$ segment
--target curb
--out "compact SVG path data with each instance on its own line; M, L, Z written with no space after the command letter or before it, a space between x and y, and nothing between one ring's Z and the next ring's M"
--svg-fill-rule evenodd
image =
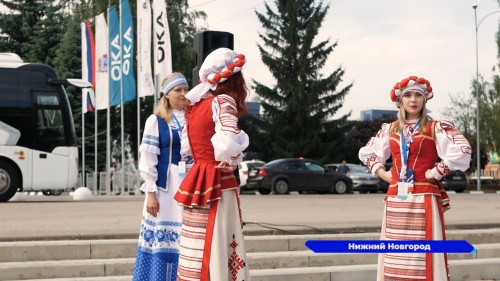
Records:
M282 235L294 235L317 234L338 234L359 233L380 232L381 228L379 227L358 227L354 228L350 227L344 228L332 228L316 229L295 227L297 228L288 230L280 229L254 229L244 230L244 235L247 236ZM139 233L133 232L135 233L110 234L89 234L83 235L79 234L73 235L34 236L12 237L6 237L0 238L0 242L29 241L43 241L66 240L98 240L121 239L138 239ZM481 229L500 228L500 223L496 223L492 224L455 224L446 226L446 230L464 230Z

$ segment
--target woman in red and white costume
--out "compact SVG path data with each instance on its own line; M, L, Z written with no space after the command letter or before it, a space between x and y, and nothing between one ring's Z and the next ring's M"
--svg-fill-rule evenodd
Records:
M220 48L209 54L200 68L199 75L201 83L192 89L186 96L192 102L192 107L187 110L187 121L182 134L181 154L185 157L192 156L194 163L173 199L184 207L178 273L179 280L188 280L217 281L221 280L244 281L250 280L244 244L242 221L237 182L233 172L242 159L242 152L249 144L248 135L237 127L238 117L246 112L245 100L247 93L244 78L240 71L245 62L245 56L226 48Z
M381 236L381 240L445 240L444 212L450 207L448 196L439 183L440 179L452 170L467 170L471 156L471 146L460 131L447 121L434 121L427 115L426 102L434 96L429 81L421 77L411 76L397 83L390 93L391 99L399 109L399 119L389 124L383 124L376 136L371 138L366 146L360 149L359 158L375 175L390 183L386 196ZM377 280L429 280L437 281L450 280L447 256L442 253L388 253L379 255ZM385 172L384 165L387 159L392 156L393 168ZM438 157L442 160L437 166Z

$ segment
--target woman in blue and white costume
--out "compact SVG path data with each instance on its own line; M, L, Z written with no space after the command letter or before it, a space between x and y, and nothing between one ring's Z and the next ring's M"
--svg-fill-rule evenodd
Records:
M159 104L152 115L146 120L142 142L139 149L140 155L139 168L141 176L145 181L140 190L146 193L145 201L143 209L141 226L133 280L137 281L141 280L154 281L176 280L179 255L179 243L182 220L182 207L178 205L172 199L182 181L182 174L179 168L181 142L181 130L185 123L184 108L190 103L184 96L189 90L187 80L181 73L174 73L166 76L162 83Z

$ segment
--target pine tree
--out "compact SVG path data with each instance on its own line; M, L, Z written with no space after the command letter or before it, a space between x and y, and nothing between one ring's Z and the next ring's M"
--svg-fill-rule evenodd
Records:
M0 29L4 35L0 39L0 52L13 52L21 56L25 61L51 64L52 60L55 56L58 45L62 37L63 31L63 26L62 22L63 18L61 10L63 6L52 1L32 0L27 1L15 0L0 0L0 3L10 10L0 14Z
M324 161L329 160L341 151L343 143L342 139L347 129L345 122L348 114L334 121L333 116L342 105L342 101L352 86L352 84L338 90L344 71L340 67L326 77L319 72L325 65L327 58L337 45L326 40L315 43L315 39L330 6L324 6L322 0L316 5L314 0L275 0L276 12L266 3L264 13L255 12L265 31L259 35L263 43L259 48L263 62L269 69L276 81L276 85L271 88L255 81L253 87L261 99L261 104L264 110L264 117L256 122L265 131L251 139L264 139L260 148L265 159L302 156Z

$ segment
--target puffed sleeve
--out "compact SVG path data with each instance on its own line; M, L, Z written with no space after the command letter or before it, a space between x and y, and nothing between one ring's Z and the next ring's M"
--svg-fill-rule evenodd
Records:
M225 161L231 165L238 165L242 160L242 152L249 146L249 138L247 134L238 128L237 108L235 100L231 97L227 95L220 95L213 98L212 109L213 114L212 117L215 124L215 133L211 140L214 148L215 160L220 161Z
M439 180L453 170L460 170L464 171L469 168L472 150L471 146L460 130L456 129L452 123L447 121L436 122L435 129L435 142L438 155L442 160L436 167L432 169L432 173L435 179Z
M143 136L141 144L139 147L140 156L139 165L139 169L141 177L145 180L140 189L141 191L146 192L155 192L158 190L156 183L158 176L157 168L158 160L158 155L160 154L159 139L158 123L156 115L153 114L148 117L145 124Z
M387 160L391 155L389 143L390 137L390 124L384 123L381 128L375 136L370 139L366 145L359 150L358 156L361 162L365 164L371 171L373 175L377 175L375 173L378 169L384 165Z

